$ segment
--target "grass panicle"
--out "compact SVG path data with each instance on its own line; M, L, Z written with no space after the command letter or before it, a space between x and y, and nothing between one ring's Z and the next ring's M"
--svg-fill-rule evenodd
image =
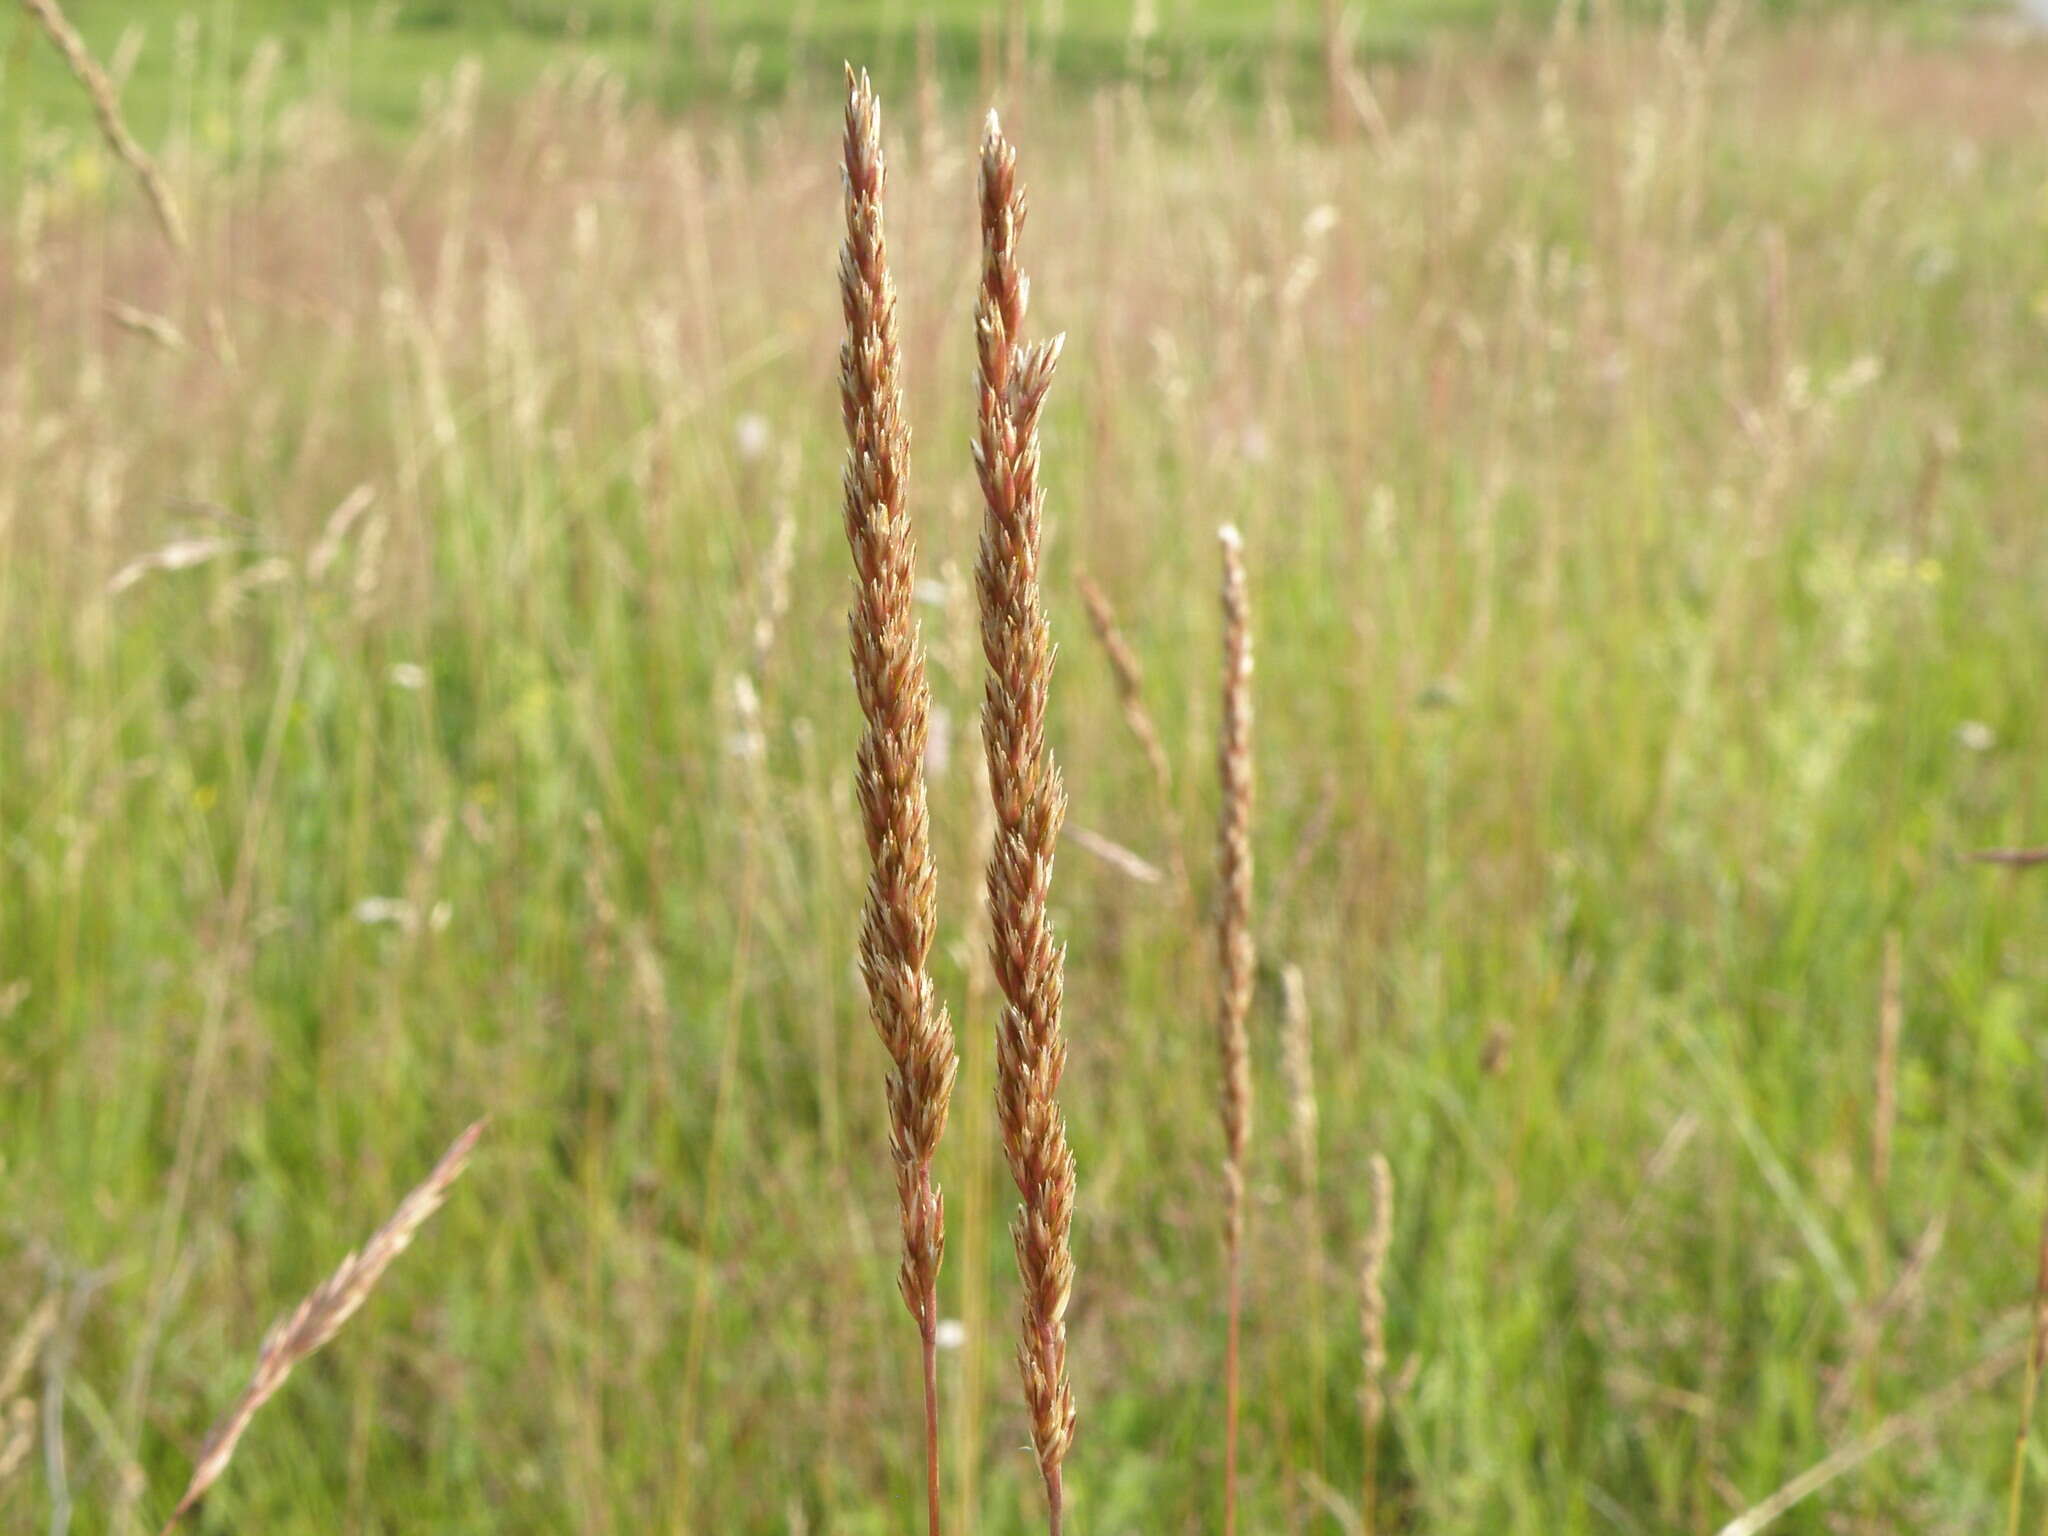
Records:
M393 1261L409 1246L424 1223L438 1211L466 1167L486 1124L479 1120L459 1135L424 1180L406 1195L389 1218L359 1251L348 1254L332 1275L303 1300L295 1311L272 1328L260 1347L256 1367L242 1395L206 1437L185 1490L161 1531L169 1533L198 1506L230 1465L241 1438L260 1409L279 1391L295 1367L330 1341L365 1302Z
M1247 1211L1246 1158L1252 1122L1252 1084L1247 1023L1253 990L1256 958L1251 926L1253 859L1251 836L1253 789L1250 613L1241 534L1233 525L1221 528L1223 636L1222 722L1218 758L1221 787L1218 845L1220 896L1216 922L1219 973L1218 1036L1221 1064L1221 1116L1225 1145L1226 1328L1224 1532L1228 1536L1236 1530L1243 1252Z
M1091 628L1108 660L1122 715L1147 764L1163 823L1169 868L1176 892L1186 901L1189 890L1182 823L1174 793L1174 777L1168 753L1145 700L1143 665L1125 636L1107 594L1087 571L1076 573L1075 583Z
M1290 963L1282 970L1283 1015L1282 1058L1288 1093L1292 1150L1301 1186L1313 1197L1319 1185L1318 1114L1313 1059L1313 1027L1304 974L1299 965ZM1313 1211L1319 1207L1312 1197L1308 1208Z
M1368 1167L1372 1207L1360 1271L1360 1296L1362 1348L1360 1393L1363 1449L1360 1525L1363 1536L1374 1536L1377 1529L1379 1444L1387 1401L1386 1380L1387 1368L1385 1270L1392 1241L1395 1188L1391 1167L1384 1155L1374 1153Z
M1992 1385L2026 1359L2032 1346L2024 1339L1984 1353L1967 1369L1907 1407L1890 1414L1865 1433L1840 1446L1765 1497L1719 1527L1713 1536L1758 1536L1796 1506L1901 1441L1924 1434L1932 1424Z
M8 1348L0 1365L0 1488L21 1470L35 1445L38 1409L28 1380L45 1347L58 1328L61 1314L61 1293L53 1288L33 1311Z
M1359 35L1358 7L1192 0L1172 27L1128 38L1114 6L1031 19L1008 86L996 21L982 91L1007 90L1037 296L1022 338L1067 328L1046 402L1042 568L1052 638L1093 650L1084 563L1130 654L1054 665L1045 736L1071 798L1047 903L1077 1006L1057 1101L1089 1189L1070 1231L1072 1388L1089 1433L1064 1455L1067 1523L1218 1534L1224 1480L1224 1137L1218 1133L1216 523L1236 522L1257 618L1255 917L1237 1526L1592 1536L1632 1519L1646 1530L1804 1531L1907 1511L1912 1529L2004 1532L2030 1354L2042 1102L2026 1072L2027 1005L2048 923L2048 782L2034 670L1999 658L2048 655L2048 435L2039 431L2040 49L1936 2L1673 8L1668 25L1438 30L1448 6L1390 0ZM460 24L336 29L326 4L5 7L18 21L0 115L0 1526L155 1532L246 1381L266 1326L319 1282L455 1133L435 1121L476 1079L523 1128L519 1183L437 1303L461 1364L365 1377L348 1445L277 1423L398 1306L389 1272L341 1337L260 1408L223 1476L175 1535L225 1526L618 1529L664 1536L813 1524L925 1536L891 1107L857 968L870 876L836 482L849 441L816 392L845 339L829 263L847 230L836 157L843 97L804 88L817 30L769 26L762 0L656 19L692 84L680 118L646 95L644 30L507 28L508 6L457 6ZM869 658L886 713L919 708L908 612L922 621L931 694L924 760L941 909L927 964L958 1036L959 1067L931 1178L945 1184L935 1391L949 1528L1043 1532L1041 1479L1013 1363L1020 1298L1000 1119L968 377L979 278L973 37L852 18L893 69L885 202L890 275L856 198L855 551L904 537L901 433L917 580L874 548L897 629ZM308 1191L356 1156L397 1168L369 1209L248 1323L195 1419L164 1388L205 1377L263 1243L226 1183ZM176 256L39 17L61 10L189 220ZM1369 1473L1361 1255L1382 1147L1412 1211L1376 1303ZM1320 1228L1298 1177L1298 961L1327 1136ZM1191 897L1169 898L1162 776L1184 816ZM936 1022L919 966L877 968L922 1039ZM924 954L923 897L889 807L880 830ZM1337 40L1341 142L1324 130L1314 28ZM2038 1370L2019 1529L2045 1512ZM912 1252L930 1254L937 1214L911 1179ZM1127 696L1145 704L1169 775L1134 741ZM336 1103L334 1083L375 1102L377 1125ZM911 729L887 738L890 767L919 757Z
M1031 1430L1055 1534L1063 1528L1063 1468L1077 1414L1066 1367L1066 1317L1074 1273L1069 1241L1075 1195L1075 1167L1057 1097L1067 1053L1061 1025L1064 955L1051 929L1046 900L1067 798L1044 736L1053 653L1039 584L1043 508L1038 423L1062 343L1022 341L1029 289L1015 258L1027 204L1015 175L1015 156L992 111L982 140L979 175L982 265L977 315L977 414L973 453L985 505L976 577L987 678L982 723L995 825L987 878L993 967L1005 1000L998 1030L998 1107L1004 1150L1022 1202L1012 1231L1023 1291L1019 1360Z
M21 0L62 55L73 74L89 96L102 135L110 151L130 169L142 187L164 235L173 249L183 254L191 246L187 226L159 164L139 145L122 115L116 88L56 0Z
M1305 1276L1305 1305L1310 1352L1310 1419L1318 1478L1322 1475L1327 1441L1325 1341L1325 1253L1320 1182L1319 1118L1314 1067L1313 1022L1304 972L1299 964L1289 963L1283 969L1282 1063L1288 1092L1290 1137L1297 1181L1296 1236L1301 1246Z
M857 752L857 794L871 869L858 952L874 1025L892 1061L886 1091L903 1238L898 1288L920 1331L923 1360L928 1521L932 1533L940 1529L936 1358L937 1286L944 1245L943 1200L931 1168L945 1126L958 1067L955 1034L929 974L937 904L925 775L931 708L924 649L914 611L916 542L906 503L910 437L904 418L895 291L888 264L881 202L886 182L879 104L867 75L848 66L844 146L846 236L838 270L846 330L840 357L841 398L848 448L843 480L845 529L857 578L850 621L853 677L866 727Z

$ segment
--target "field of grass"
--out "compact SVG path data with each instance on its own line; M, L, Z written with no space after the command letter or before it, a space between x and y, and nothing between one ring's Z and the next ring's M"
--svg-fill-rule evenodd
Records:
M1222 1251L1211 940L1217 705L1216 524L1245 529L1257 634L1257 940L1244 1448L1247 1532L1358 1530L1359 1261L1373 1152L1395 1172L1381 1532L1704 1533L1904 1411L1924 1418L1770 1527L1789 1534L2003 1530L2035 1247L2048 1192L2043 1106L2048 876L1970 863L1972 849L2048 841L2048 49L1959 37L1925 48L1855 17L1671 34L1597 28L1535 48L1468 39L1374 66L1380 126L1330 140L1315 96L1004 77L1005 118L1031 189L1034 316L1069 339L1045 428L1053 740L1073 802L1052 904L1067 953L1068 1120L1078 1160L1071 1529L1099 1536L1219 1529ZM336 54L259 92L228 61L182 74L170 165L196 240L170 256L76 100L38 94L0 206L0 1359L39 1315L48 1323L1 1418L0 1530L154 1531L272 1319L335 1265L471 1118L493 1117L473 1169L359 1319L260 1418L195 1528L223 1532L903 1532L920 1500L915 1342L894 1287L897 1235L876 1044L853 960L863 878L839 505L837 53L820 45L771 103L669 117L596 65L491 100L456 37L409 125L337 110ZM882 71L937 727L930 766L942 916L938 977L962 1034L961 1088L944 1148L947 1492L961 1536L1042 1530L1011 1354L1016 1283L990 1088L994 994L981 950L970 392L976 78L909 67ZM1076 594L1084 569L1109 594L1141 659L1175 782L1163 813ZM1305 1198L1281 1058L1282 968L1300 967L1314 1030L1321 1197ZM1167 867L1182 823L1191 901L1090 846ZM1896 954L1897 1054L1879 1049L1888 947Z
M200 77L199 96L218 101L223 80L244 76L259 48L274 49L281 90L302 93L316 86L335 94L358 116L400 131L417 116L422 86L464 58L475 58L497 91L512 94L568 55L595 57L638 90L670 105L778 100L813 67L850 56L909 69L922 42L946 76L971 82L985 53L1008 47L1010 11L980 3L831 3L788 6L741 0L662 4L657 0L412 0L399 4L224 0L216 5L137 13L131 8L81 7L80 25L102 55L133 49L128 94L131 113L147 128L169 127L190 104L180 71ZM1172 0L1135 12L1131 0L1097 5L1020 8L1016 13L1046 72L1073 84L1193 72L1240 81L1259 69L1309 70L1316 56L1320 0L1275 7L1250 0ZM1430 26L1464 26L1505 17L1533 20L1536 9L1513 0L1402 0L1375 10L1358 28L1361 46L1411 48ZM5 23L0 99L42 116L74 108L69 81L24 17Z
M907 74L923 49L944 78L966 86L1022 38L1039 80L1083 89L1115 81L1199 82L1240 95L1276 75L1296 84L1317 79L1325 12L1322 0L1032 0L1006 5L977 0L230 0L173 5L89 4L75 6L82 31L101 56L117 59L129 116L152 137L182 130L216 153L231 145L241 121L229 84L256 73L286 99L318 92L360 119L402 135L419 116L423 91L462 60L474 60L491 92L510 97L568 59L592 57L639 93L673 108L760 103L802 92L813 72L851 57ZM1432 37L1499 29L1516 36L1541 35L1561 13L1558 0L1350 0L1346 27L1358 50L1399 59L1424 48ZM0 17L0 134L18 139L24 126L65 122L76 113L75 88L22 11ZM1778 16L1871 15L1943 33L1997 8L2000 0L1752 0L1761 13ZM1591 0L1592 8L1659 16L1664 0ZM12 158L0 145L0 173Z

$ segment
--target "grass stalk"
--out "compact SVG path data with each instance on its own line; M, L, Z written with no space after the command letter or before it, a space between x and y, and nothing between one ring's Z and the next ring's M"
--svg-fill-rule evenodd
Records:
M1283 1006L1282 1061L1287 1080L1291 1134L1298 1186L1297 1227L1306 1244L1306 1308L1308 1317L1310 1424L1317 1478L1325 1474L1327 1435L1324 1284L1325 1254L1320 1191L1318 1112L1314 1072L1313 1027L1305 977L1299 965L1290 963L1282 970Z
M1145 700L1143 668L1139 658L1124 636L1109 597L1085 570L1074 577L1089 623L1110 665L1120 707L1129 732L1146 760L1166 839L1169 870L1177 894L1185 904L1190 896L1182 823L1175 798L1172 769L1164 744Z
M958 1067L953 1029L929 975L929 959L936 931L936 877L931 848L924 763L930 728L930 695L922 640L914 614L915 540L905 500L910 438L903 414L895 291L888 265L881 203L886 181L878 102L868 77L848 66L844 153L847 234L839 270L846 334L841 353L841 393L848 448L843 488L845 526L857 578L850 623L853 674L866 728L857 751L857 790L871 876L858 952L874 1025L892 1061L886 1093L904 1241L898 1288L919 1329L922 1358L927 1511L932 1536L941 1530L936 1369L937 1284L944 1243L943 1202L931 1166L944 1129Z
M1896 1118L1897 1061L1903 1022L1902 940L1897 928L1887 930L1884 941L1871 1155L1873 1183L1881 1200L1888 1193Z
M2037 1270L2030 1314L2031 1335L2024 1369L2020 1411L2007 1490L2007 1536L2019 1536L2023 1512L2026 1468L2044 1363L2048 1358L2048 1214L2044 1214L2037 1250Z
M1992 1384L2026 1357L2030 1346L2023 1340L1985 1355L1965 1371L1909 1407L1887 1417L1866 1434L1831 1453L1751 1507L1719 1527L1713 1536L1756 1536L1809 1497L1903 1439L1923 1432L1936 1420Z
M1373 1204L1360 1273L1362 1348L1361 1406L1363 1465L1360 1511L1361 1536L1375 1536L1377 1525L1380 1439L1386 1404L1385 1380L1387 1365L1384 1273L1392 1238L1394 1183L1390 1165L1384 1156L1375 1152L1368 1167Z
M117 94L112 82L56 0L22 0L23 4L57 48L91 100L100 131L111 152L130 169L142 187L167 241L179 254L189 250L190 242L185 223L160 167L135 139L121 113Z
M1074 1274L1069 1241L1077 1177L1057 1097L1067 1055L1061 1024L1064 958L1048 920L1047 895L1066 804L1065 789L1044 737L1053 652L1041 595L1040 552L1043 507L1038 424L1063 341L1023 342L1029 288L1015 260L1027 202L1015 176L1015 154L991 111L981 146L979 186L983 258L977 313L977 422L973 450L985 508L976 574L987 679L982 722L995 826L987 879L993 968L1005 1000L998 1033L997 1093L1004 1148L1022 1202L1012 1231L1023 1291L1019 1363L1053 1536L1063 1529L1063 1463L1074 1433L1076 1410L1066 1367L1066 1316Z
M283 1385L296 1365L330 1341L368 1298L392 1262L408 1247L421 1227L440 1208L465 1167L486 1125L480 1121L467 1128L451 1145L425 1180L410 1192L360 1251L348 1254L333 1274L265 1337L252 1378L237 1402L207 1435L185 1491L161 1531L167 1536L196 1508L229 1466L240 1440L257 1413Z
M1218 849L1221 890L1217 932L1220 983L1218 1031L1221 1062L1221 1114L1225 1143L1226 1312L1224 1534L1234 1536L1237 1527L1242 1261L1247 1210L1245 1164L1252 1117L1252 1089L1247 1024L1254 981L1255 951L1251 932L1252 852L1250 835L1253 793L1250 620L1242 538L1234 525L1221 528L1224 667L1219 769L1222 791Z

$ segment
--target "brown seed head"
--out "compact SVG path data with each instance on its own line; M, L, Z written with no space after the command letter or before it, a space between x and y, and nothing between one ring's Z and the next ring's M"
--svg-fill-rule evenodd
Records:
M1223 570L1224 659L1219 763L1222 797L1218 844L1221 890L1217 926L1220 986L1219 1043L1222 1068L1221 1108L1226 1147L1227 1229L1233 1248L1243 1233L1244 1165L1252 1118L1252 1092L1247 1027L1254 977L1255 954L1251 930L1252 863L1251 828L1253 790L1251 673L1252 663L1247 586L1239 530L1227 525L1220 530Z
M186 1489L163 1530L168 1533L197 1506L230 1463L240 1439L258 1411L281 1388L295 1366L330 1341L364 1303L392 1262L407 1248L425 1222L439 1209L464 1169L486 1125L478 1121L460 1135L421 1184L411 1191L359 1252L349 1254L329 1279L308 1295L294 1312L274 1326L262 1343L255 1371L241 1398L208 1435Z
M982 725L995 819L988 883L993 968L1006 1001L998 1031L998 1107L1005 1152L1022 1200L1012 1234L1024 1290L1019 1358L1035 1446L1057 1521L1061 1469L1077 1415L1065 1365L1065 1318L1074 1277L1069 1241L1076 1174L1056 1096L1066 1058L1061 1026L1063 958L1047 916L1047 895L1067 800L1045 740L1045 714L1054 656L1041 599L1039 567L1043 503L1037 427L1062 342L1024 344L1020 339L1029 289L1016 264L1015 244L1025 218L1025 198L1015 182L1015 157L991 112L982 146L979 178L984 261L977 315L977 428L972 450L986 506L976 577L988 674Z
M880 109L867 76L849 70L844 146L847 233L839 268L847 335L841 349L841 395L849 451L843 479L845 528L857 577L849 626L854 680L866 727L857 751L857 791L871 868L860 942L860 962L875 1027L892 1061L886 1092L905 1246L898 1285L922 1328L929 1329L944 1236L942 1198L929 1173L945 1123L958 1065L953 1030L930 979L928 962L936 930L936 879L930 844L924 762L931 710L924 652L913 609L915 541L905 502L910 437L903 416L895 294L887 263L881 200L887 176L880 143Z

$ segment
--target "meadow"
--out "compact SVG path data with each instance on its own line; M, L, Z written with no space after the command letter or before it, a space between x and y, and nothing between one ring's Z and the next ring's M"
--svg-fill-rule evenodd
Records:
M227 0L163 7L130 2L75 5L74 23L121 80L124 113L152 140L183 127L218 157L241 143L229 98L254 75L287 97L316 92L388 138L403 138L418 124L421 88L467 59L478 65L494 94L512 98L570 56L597 60L642 98L669 110L742 108L809 92L847 57L904 79L923 66L960 90L986 89L989 64L1023 38L1039 78L1072 89L1129 81L1220 88L1238 96L1280 80L1293 89L1316 79L1329 17L1334 10L1356 54L1410 59L1442 35L1519 37L1545 30L1563 9L1556 0L1384 0L1331 7L1323 0L794 0ZM22 10L0 21L0 120L18 140L24 116L63 123L77 113L76 88ZM2001 8L1999 0L1753 0L1761 15L1774 18L1879 17L1918 36L1951 37ZM1661 17L1669 0L1595 0L1590 9L1639 20Z
M943 1144L945 1499L960 1536L1043 1529L1012 1349L1018 1289L995 1107L974 578L975 144L995 102L1029 185L1033 327L1067 337L1043 423L1051 739L1072 801L1050 900L1066 953L1066 1119L1077 1162L1070 1527L1093 1534L1218 1531L1224 1252L1215 1037L1221 523L1243 529L1257 664L1243 1519L1248 1533L1361 1530L1361 1267L1376 1153L1394 1176L1377 1531L1518 1536L1721 1531L1828 1457L1839 1473L1767 1527L1799 1535L2006 1530L2048 1157L2043 1135L2048 876L1971 855L2048 841L2048 44L1912 9L1728 6L1682 16L1428 26L1412 7L1332 114L1311 26L1270 47L1244 5L1186 17L1248 40L1150 67L1084 68L1027 28L989 51L898 6L878 54L933 709L928 771L941 913L934 973L960 1033L960 1084ZM37 33L9 45L0 233L0 1530L127 1533L160 1527L263 1336L479 1116L491 1120L470 1171L354 1323L264 1410L193 1531L899 1533L921 1505L917 1360L901 1302L880 1051L855 962L864 880L840 499L840 38L756 51L756 91L732 89L747 34L720 29L718 91L663 90L637 44L455 22L386 74L309 43L268 50L152 18L134 58L137 131L162 160L193 237L175 253ZM1142 669L1170 780L1161 794L1082 601L1084 575L1107 598ZM2048 1500L2048 1439L2027 1442L2025 1525ZM104 58L123 30L78 6Z

